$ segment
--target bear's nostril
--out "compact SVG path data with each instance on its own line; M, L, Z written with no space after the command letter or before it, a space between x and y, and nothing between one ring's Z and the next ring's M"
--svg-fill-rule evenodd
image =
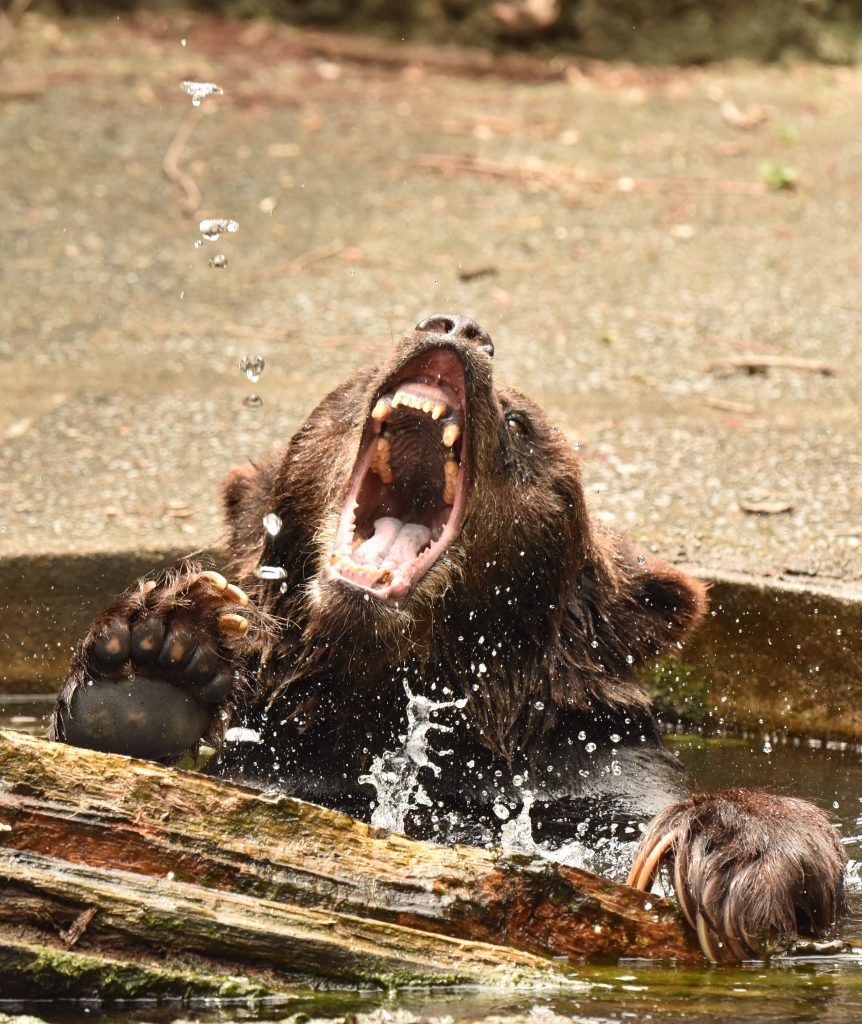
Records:
M446 316L435 315L420 322L416 328L417 331L444 334L452 333L456 325L455 318Z
M471 342L493 357L494 353L494 345L489 335L472 319L458 315L435 315L420 322L416 327L415 331L449 335L461 340Z

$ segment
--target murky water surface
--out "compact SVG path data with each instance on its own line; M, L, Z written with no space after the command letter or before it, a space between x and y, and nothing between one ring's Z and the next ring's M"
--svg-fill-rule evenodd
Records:
M96 1004L40 1003L13 1007L0 1005L0 1012L28 1012L50 1022L114 1021L165 1024L183 1019L218 1022L332 1019L363 1015L362 1024L408 1024L415 1019L498 1022L515 1017L553 1024L563 1020L579 1024L631 1021L697 1024L731 1021L759 1024L815 1021L848 1023L862 1021L862 958L848 955L736 968L683 968L632 961L613 966L585 966L579 972L585 985L575 992L555 993L500 991L490 993L467 990L402 993L392 997L374 993L307 993L287 1003L226 1004L204 1003L187 1007L147 1004L107 1009ZM779 792L808 797L831 811L840 825L850 857L849 884L850 913L840 929L845 940L862 939L862 756L858 751L765 743L763 739L702 739L698 737L671 737L668 741L706 789L732 785L763 786ZM0 695L0 726L42 733L51 698Z

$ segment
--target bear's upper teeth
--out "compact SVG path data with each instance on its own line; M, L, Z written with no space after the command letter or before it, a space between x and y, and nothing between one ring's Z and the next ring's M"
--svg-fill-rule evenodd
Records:
M432 419L437 420L448 412L448 406L444 403L415 394L403 389L398 389L390 401L389 397L382 398L377 402L372 413L372 418L379 420L384 420L388 417L390 410L404 406L432 415Z

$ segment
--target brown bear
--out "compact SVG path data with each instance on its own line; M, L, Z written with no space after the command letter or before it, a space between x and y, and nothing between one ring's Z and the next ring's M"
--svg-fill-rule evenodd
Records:
M701 583L632 547L590 515L573 446L532 401L493 379L493 343L475 321L444 314L425 320L404 337L387 363L360 372L323 399L278 458L232 471L224 488L232 582L191 562L132 585L96 622L78 648L55 709L51 736L74 744L171 761L206 738L219 748L208 769L225 777L279 790L432 840L485 844L512 838L514 822L549 850L577 842L586 848L641 836L629 883L649 889L663 866L708 958L734 961L759 956L763 938L821 933L840 912L846 856L835 830L820 809L802 801L742 789L702 795L664 747L636 671L656 656L676 648L704 613L705 593Z

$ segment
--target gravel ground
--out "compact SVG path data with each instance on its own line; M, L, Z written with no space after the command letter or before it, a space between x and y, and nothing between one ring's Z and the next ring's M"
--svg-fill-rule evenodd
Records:
M862 434L860 430L862 217L862 71L806 66L764 69L741 65L664 72L582 63L557 82L445 74L408 49L391 67L295 55L287 30L193 18L55 22L29 14L0 61L0 501L0 555L196 548L219 539L218 485L227 468L284 442L321 395L422 317L441 310L467 312L489 330L497 346L499 374L545 404L578 445L598 513L659 553L713 571L802 578L859 592L862 584ZM824 362L828 373L793 365L753 371L711 363L748 356ZM233 217L240 229L216 242L201 240L198 221L211 216ZM180 81L216 81L225 92L194 108ZM172 146L188 189L201 195L194 213L183 210L189 194L163 173ZM237 369L241 357L258 353L267 361L255 385ZM771 190L763 179L789 177L799 172L794 190Z

